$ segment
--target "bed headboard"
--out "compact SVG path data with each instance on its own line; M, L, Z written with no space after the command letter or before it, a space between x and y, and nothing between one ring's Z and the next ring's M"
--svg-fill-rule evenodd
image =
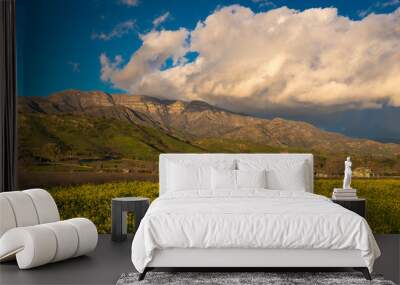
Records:
M206 161L215 160L231 160L233 161L243 159L251 159L253 158L257 160L274 160L281 159L299 161L304 160L307 166L308 188L305 190L308 192L313 193L314 178L313 161L313 154L294 154L290 153L280 154L246 154L248 153L232 154L219 153L217 154L213 153L203 154L195 154L170 153L168 154L160 154L159 161L159 194L161 195L165 193L167 189L167 162L177 160L192 160L197 161L208 160Z

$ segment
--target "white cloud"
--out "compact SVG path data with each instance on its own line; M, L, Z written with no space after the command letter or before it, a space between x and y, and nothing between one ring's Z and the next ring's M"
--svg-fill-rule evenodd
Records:
M101 78L103 81L107 81L112 79L112 76L114 72L122 62L123 60L121 55L116 55L113 62L110 62L107 56L104 53L100 55L100 62L102 67L101 70Z
M154 19L152 23L153 23L153 27L157 27L164 22L170 17L170 12L167 12Z
M400 0L389 0L385 1L379 1L368 7L367 9L358 11L358 15L362 18L366 16L371 13L376 12L373 10L380 10L384 8L399 6L400 6Z
M130 7L137 6L139 3L139 1L137 0L120 0L120 3Z
M110 62L106 56L102 55L102 79L133 94L147 94L165 98L198 99L242 111L263 111L273 108L314 108L322 107L348 109L353 108L379 107L384 103L400 107L400 8L391 14L372 14L357 22L338 15L335 8L319 9L310 9L300 12L283 7L263 13L253 13L250 9L236 5L216 10L191 31L182 28L175 31L153 31L141 36L142 45L125 64L117 60ZM199 54L194 61L188 62L184 56L189 52L195 52ZM169 66L164 65L169 58L173 58L173 64Z
M381 7L385 7L398 6L400 5L400 0L387 0L389 1L380 2L379 1L377 5Z
M92 33L91 38L93 39L97 39L106 41L110 40L114 38L119 38L133 30L135 26L135 21L133 20L127 20L127 21L119 23L109 32L108 33L104 32L96 33Z
M254 3L258 4L259 7L266 7L275 8L276 6L277 5L273 2L268 0L252 0Z
M372 8L370 7L364 10L361 10L357 12L358 16L362 18L366 16L372 12Z
M156 78L163 73L160 70L164 65L167 59L172 58L174 66L181 66L184 62L184 56L188 50L185 43L189 32L182 28L176 31L158 31L154 30L140 37L143 42L141 47L137 52L133 54L129 61L124 67L120 67L122 61L122 57L116 57L112 63L105 54L100 55L100 60L102 68L101 75L102 80L111 82L120 89L133 90L140 86L144 86L149 83L153 83L149 78L154 78L159 83L156 85L162 85L162 78ZM161 92L168 91L157 86L152 86L154 92Z
M76 73L80 72L80 63L76 62L69 61L67 64L71 67L72 72L76 72Z

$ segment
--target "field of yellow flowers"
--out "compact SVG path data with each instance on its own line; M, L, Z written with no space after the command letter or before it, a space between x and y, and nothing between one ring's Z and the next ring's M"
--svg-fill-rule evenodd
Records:
M148 197L153 201L158 195L158 183L137 181L119 182L100 184L86 184L77 186L59 187L53 187L50 191L57 203L62 219L66 219L74 217L86 217L92 220L97 226L99 233L110 233L111 229L111 199L115 197L138 196ZM400 234L400 180L396 179L360 179L353 181L352 186L358 190L358 196L363 197L367 199L367 219L374 233L385 234ZM317 179L315 182L315 193L330 197L333 187L340 187L341 181L337 179ZM128 218L129 225L128 230L132 231L133 221L134 217L130 216Z

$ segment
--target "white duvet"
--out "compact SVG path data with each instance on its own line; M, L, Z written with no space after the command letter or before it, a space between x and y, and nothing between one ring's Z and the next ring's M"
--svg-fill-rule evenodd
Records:
M136 269L141 273L152 258L155 249L176 248L255 248L326 249L359 249L367 267L372 271L374 260L380 256L380 251L365 219L354 213L341 207L322 196L304 192L294 191L254 190L220 193L218 197L204 193L200 195L196 192L185 191L184 195L166 194L154 201L141 222L132 244L132 261Z

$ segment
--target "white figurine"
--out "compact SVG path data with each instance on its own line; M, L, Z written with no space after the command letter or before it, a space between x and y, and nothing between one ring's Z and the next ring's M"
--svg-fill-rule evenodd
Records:
M348 158L347 156L347 160L345 162L344 181L343 179L343 190L350 189L352 189L351 186L352 168L351 170L352 164L352 163L349 156Z

